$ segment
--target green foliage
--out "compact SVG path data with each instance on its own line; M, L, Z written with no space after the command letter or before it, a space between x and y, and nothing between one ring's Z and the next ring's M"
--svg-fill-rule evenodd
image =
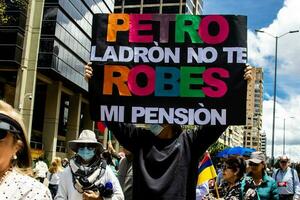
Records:
M226 148L228 148L228 146L223 144L218 141L216 142L210 146L208 150L210 154L212 160L214 164L215 165L220 162L220 158L218 158L217 159L216 154L219 152L225 149Z
M210 146L208 150L210 153L211 157L215 157L216 154L224 149L228 147L228 146L221 143L217 141L218 142L216 142Z
M9 18L6 14L7 4L6 6L5 0L0 0L0 25L5 24L7 23Z
M9 23L10 20L14 20L13 19L11 16L7 15L6 11L10 9L18 9L24 12L26 12L28 5L28 4L27 0L14 0L9 2L12 2L8 4L4 1L6 0L0 0L0 25L4 25L8 23Z

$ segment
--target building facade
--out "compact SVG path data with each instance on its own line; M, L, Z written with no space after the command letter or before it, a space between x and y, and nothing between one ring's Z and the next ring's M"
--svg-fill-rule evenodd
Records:
M115 7L114 12L117 13L149 13L172 14L170 13L177 14L196 14L198 15L202 13L203 7L203 1L201 0L116 0L115 3Z
M266 154L266 134L264 130L263 132L261 132L260 140L261 146L260 144L261 148L261 151Z
M262 68L256 68L252 69L255 75L248 85L247 92L247 115L246 124L244 127L244 145L245 147L254 148L261 151L262 149L261 142L262 126L262 122L263 100L263 72Z
M229 126L223 133L220 137L218 141L221 143L230 147L241 146L243 146L243 126Z
M252 80L248 84L247 88L246 125L244 126L229 126L219 139L219 142L232 147L235 146L242 146L250 148L254 148L257 150L265 152L266 150L266 135L262 131L262 122L263 88L263 72L262 68L253 68L253 72L254 76Z
M91 44L92 22L93 13L112 13L114 6L114 0L79 0L75 1L71 0L38 0L36 1L29 1L28 8L25 17L20 18L21 24L17 24L15 29L16 31L14 38L14 49L8 52L9 56L0 58L0 68L1 98L18 108L23 115L26 124L28 128L28 134L33 152L33 156L37 157L43 154L50 160L57 155L63 157L68 154L67 141L77 138L80 131L85 128L94 129L94 124L89 116L89 105L87 95L88 84L84 79L84 70L83 66L89 61L89 57ZM3 26L1 26L1 34L5 32ZM11 58L8 63L4 58Z
M120 1L108 0L42 0L30 1L24 0L24 4L16 5L14 1L7 0L8 8L6 13L14 19L5 25L0 25L0 48L2 53L0 57L0 98L11 104L20 111L23 116L32 148L32 154L34 158L44 155L50 160L55 156L68 156L67 141L77 138L79 132L83 129L94 129L95 125L90 118L89 111L88 92L87 94L88 85L84 78L84 71L83 67L89 60L92 26L92 16L96 13L112 13L116 4L115 12L142 13L179 13L202 14L202 0L138 0L124 0ZM104 135L101 139L106 140Z

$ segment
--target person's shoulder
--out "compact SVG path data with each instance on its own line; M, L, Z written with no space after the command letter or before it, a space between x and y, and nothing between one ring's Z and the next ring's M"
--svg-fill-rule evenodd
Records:
M264 176L264 181L270 182L272 184L276 183L276 180L270 176L266 174Z
M13 177L14 184L19 185L22 190L26 190L31 192L35 192L43 194L44 193L48 193L48 188L40 182L29 176L23 174L17 171L14 171L12 175Z

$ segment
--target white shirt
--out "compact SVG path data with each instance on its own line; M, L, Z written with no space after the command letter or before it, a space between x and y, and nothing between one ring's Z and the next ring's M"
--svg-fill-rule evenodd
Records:
M38 161L35 165L34 172L36 173L36 177L45 178L46 176L47 171L48 173L48 167L46 163L42 161Z
M84 195L80 193L74 188L73 183L72 175L70 167L68 166L60 175L60 181L58 190L57 194L54 199L57 200L82 200L82 195ZM104 200L124 200L124 196L120 185L118 180L108 165L106 168L105 172L101 178L101 182L104 186L106 182L111 182L113 186L113 191L114 193L112 198L105 198L103 197Z
M298 175L296 170L289 167L284 171L279 169L278 174L277 171L274 172L272 177L276 180L278 188L279 194L293 194L293 187L295 187L295 193L297 192L296 189L298 185L299 187L299 180ZM292 169L294 172L294 179L293 181ZM277 172L277 177L276 175Z
M28 199L33 200L52 200L52 198L50 192L46 186L32 178L28 176L24 175L20 173L15 170L13 170L13 171L7 174L3 181L0 185L0 199L3 200L26 200Z
M53 173L51 177L51 173L49 171L47 174L47 178L49 182L49 184L58 185L60 180L60 176L61 172Z

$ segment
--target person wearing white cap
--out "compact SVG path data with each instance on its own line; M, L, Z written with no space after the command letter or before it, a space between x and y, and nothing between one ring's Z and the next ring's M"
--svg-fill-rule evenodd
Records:
M124 196L121 188L117 178L112 171L106 164L106 163L101 157L101 153L103 150L103 146L97 141L96 136L94 132L89 130L83 130L77 140L69 141L69 145L70 149L76 153L74 157L70 159L69 166L62 172L58 190L55 200L108 200L106 199L115 200L123 200Z
M276 180L279 191L280 200L292 200L294 196L296 193L296 188L299 187L299 178L296 170L289 167L289 158L285 155L279 157L279 162L280 168L276 170L273 174L273 178Z
M276 183L276 181L265 172L266 168L266 157L264 153L259 151L255 151L257 152L252 152L250 157L247 161L250 167L250 171L247 175L242 182L242 191L245 186L245 185L250 183L251 185L250 187L248 184L248 187L254 188L257 192L260 200L278 200L279 198L278 189Z

